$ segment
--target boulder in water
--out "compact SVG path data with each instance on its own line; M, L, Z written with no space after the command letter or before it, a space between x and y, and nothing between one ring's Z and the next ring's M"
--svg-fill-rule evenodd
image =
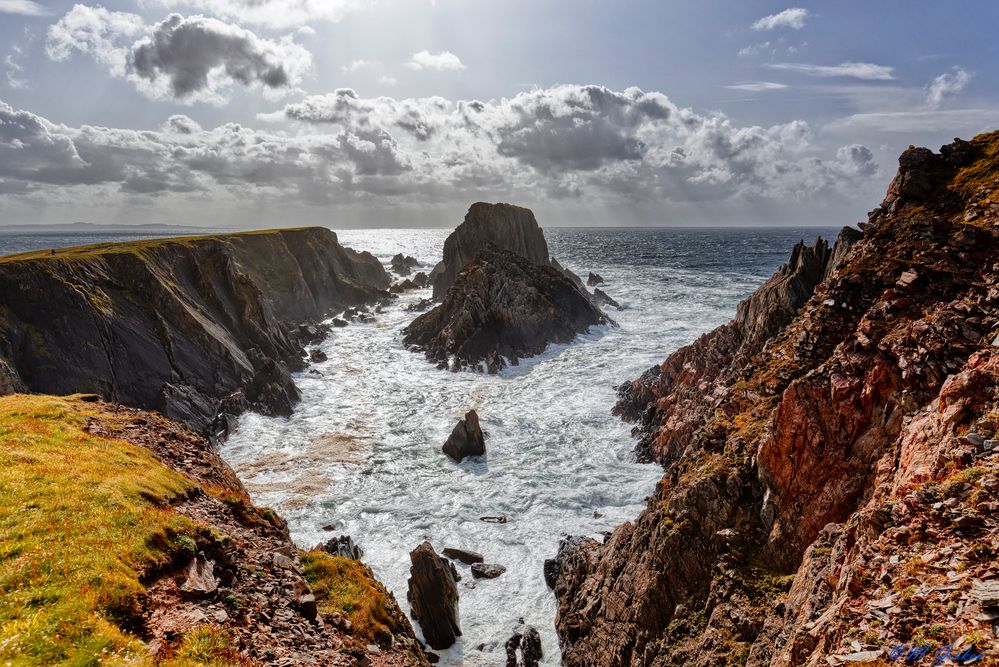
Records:
M622 306L616 301L599 288L595 288L593 294L594 300L598 303L607 305L621 310Z
M521 632L517 631L508 641L505 646L507 655L506 667L538 667L543 655L540 633L533 627L529 626Z
M414 268L420 267L422 266L418 260L410 256L404 256L401 252L391 259L390 264L393 271L399 275L403 276L407 276L411 274Z
M477 413L473 410L469 410L464 418L460 420L445 443L442 449L444 453L457 462L461 462L465 458L469 456L480 456L485 454L484 436L481 430Z
M471 570L473 577L478 578L494 579L500 576L506 572L506 567L498 564L475 563L471 565Z
M430 543L425 541L410 553L411 564L407 598L410 603L413 617L420 625L427 643L433 648L438 650L450 647L461 634L458 608L459 596L453 568L437 554Z
M468 564L480 563L484 562L484 558L482 554L468 550L448 547L443 550L443 555L454 560L457 560L463 563Z
M587 285L591 287L604 283L604 279L598 274L590 271L587 281Z

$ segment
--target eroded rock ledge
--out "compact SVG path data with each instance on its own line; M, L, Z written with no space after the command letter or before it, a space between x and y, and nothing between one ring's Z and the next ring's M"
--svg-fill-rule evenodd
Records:
M417 318L405 329L404 344L425 352L427 358L444 367L481 369L496 372L511 362L539 354L551 343L567 343L589 328L609 321L567 277L547 264L537 264L526 258L490 244L478 252L475 258L460 272L441 305Z
M994 446L999 420L999 268L999 133L945 146L939 153L914 148L905 152L885 202L872 213L859 242L844 234L831 253L823 244L797 248L791 262L740 307L736 320L711 332L622 390L619 414L638 421L639 453L665 465L665 475L636 522L620 526L603 544L586 538L567 540L546 570L558 598L557 626L566 665L827 665L855 658L884 659L895 645L972 646L991 658L998 654L996 602L987 593L999 577L994 561L999 537L999 451Z
M302 345L323 335L311 324L338 310L383 298L391 280L375 257L340 246L334 233L324 228L305 228L100 245L24 254L0 259L0 391L24 390L56 394L91 391L111 401L157 410L204 432L225 427L212 421L220 412L232 414L249 409L268 414L288 414L299 396L288 372L302 366Z

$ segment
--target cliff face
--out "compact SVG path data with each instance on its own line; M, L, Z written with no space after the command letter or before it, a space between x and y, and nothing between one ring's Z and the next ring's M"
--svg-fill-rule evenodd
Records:
M492 374L505 367L507 358L516 364L519 359L541 354L550 343L568 343L588 328L609 321L579 288L560 272L550 266L536 264L516 253L498 248L490 244L480 251L472 262L463 268L441 305L417 318L405 329L404 343L424 351L429 360L454 370L466 367L477 369L482 365Z
M55 393L92 392L117 403L156 409L205 432L218 412L237 413L248 408L268 414L287 414L299 396L287 370L302 366L302 342L319 334L315 329L298 325L316 321L335 310L380 298L391 281L375 257L339 246L334 233L321 227L104 245L35 253L0 259L0 389Z
M396 603L362 563L319 551L300 552L290 540L285 523L275 513L254 506L239 480L206 439L157 414L98 402L97 396L0 396L0 477L4 556L0 571L0 660L12 665L93 664L167 665L427 665L410 625Z
M859 241L844 231L832 252L819 243L814 249L796 248L792 261L739 308L737 318L670 356L663 364L621 390L620 415L638 420L639 454L664 464L666 474L637 521L620 526L603 544L587 539L566 540L551 567L559 606L557 624L567 665L684 664L817 665L884 660L895 645L969 648L993 657L998 653L995 551L999 540L999 448L994 447L999 420L999 340L999 134L947 145L937 154L922 148L905 151L885 202L872 213Z
M433 296L435 300L442 300L462 269L490 244L517 254L537 265L549 265L549 253L546 240L531 210L508 204L491 204L479 202L471 206L464 220L445 241L442 260L430 275L433 286Z

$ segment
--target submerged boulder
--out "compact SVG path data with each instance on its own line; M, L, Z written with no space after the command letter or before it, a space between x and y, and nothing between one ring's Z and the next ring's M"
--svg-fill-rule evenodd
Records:
M507 656L506 667L537 667L543 657L543 652L540 634L536 628L529 626L522 631L516 632L507 642L505 646Z
M401 276L407 276L411 274L414 269L422 266L418 260L410 256L404 256L401 252L390 259L390 264L393 272Z
M479 202L471 206L464 220L445 241L442 261L430 275L435 300L443 299L463 268L490 244L502 249L510 251L537 265L548 265L550 260L547 243L532 211L526 208L501 203L493 204Z
M592 326L606 323L610 321L570 279L550 266L536 264L515 253L490 245L463 269L441 305L417 318L404 332L404 343L425 352L427 358L444 367L450 363L455 371L464 367L478 369L482 363L489 372L496 372L505 366L508 359L515 363L521 358L538 355L551 343L567 343Z
M443 446L442 451L455 461L460 462L466 457L484 455L486 451L483 434L480 427L477 413L473 410L469 410L464 418L460 420Z
M407 598L411 604L413 618L420 624L427 642L433 649L444 649L453 645L457 637L461 635L458 605L459 597L454 568L437 554L432 545L425 541L410 553L411 564Z

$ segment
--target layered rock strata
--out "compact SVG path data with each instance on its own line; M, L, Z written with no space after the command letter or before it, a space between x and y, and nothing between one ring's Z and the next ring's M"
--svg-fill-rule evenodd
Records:
M340 246L334 233L322 227L86 246L0 258L0 389L61 394L90 391L110 401L157 410L202 432L224 430L215 417L249 409L276 415L288 414L299 395L288 371L303 367L303 344L316 341L324 334L313 324L340 309L381 299L392 281L372 255Z
M939 153L913 148L904 153L886 199L857 233L843 233L834 248L798 246L789 263L739 308L737 318L679 351L621 391L618 414L638 421L639 455L665 465L665 474L640 517L614 531L603 544L587 538L567 539L545 570L558 598L557 628L566 665L818 665L887 660L892 650L974 651L989 656L999 655L999 615L987 592L999 577L994 561L999 540L999 451L993 447L999 424L999 134L947 145Z

